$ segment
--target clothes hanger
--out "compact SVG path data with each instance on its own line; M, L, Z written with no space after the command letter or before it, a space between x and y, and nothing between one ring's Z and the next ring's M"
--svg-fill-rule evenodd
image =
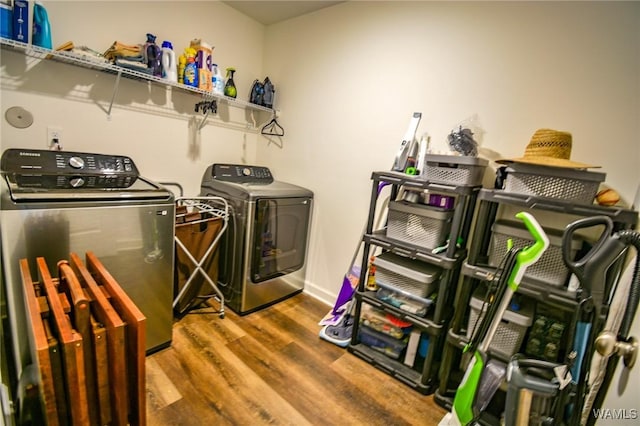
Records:
M277 121L275 112L272 119L272 120L262 127L261 134L265 135L276 136L284 136L284 130L281 125Z

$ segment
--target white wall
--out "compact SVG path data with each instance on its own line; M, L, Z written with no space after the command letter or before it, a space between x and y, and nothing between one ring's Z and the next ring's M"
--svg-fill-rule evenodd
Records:
M364 224L369 201L371 170L389 170L413 111L423 112L419 133L428 132L441 149L452 126L476 114L482 129L482 155L488 158L521 156L535 129L548 127L573 133L573 160L599 164L607 175L606 183L620 192L630 202L640 181L638 135L640 131L640 2L366 2L346 2L302 17L267 27L264 68L276 84L278 104L286 134L281 143L258 143L257 159L274 169L277 178L310 187L316 196L307 291L332 301L341 284Z
M193 113L195 103L201 100L200 95L178 91L127 79L121 80L110 119L106 114L114 88L115 76L50 61L35 60L3 50L2 55L1 103L3 116L7 108L20 105L34 114L34 124L26 129L14 129L3 120L0 143L3 150L12 147L46 148L46 126L57 126L63 128L63 148L69 150L129 155L133 158L144 176L157 180L180 182L185 188L186 195L198 195L201 176L207 166L214 162L255 163L257 130L249 128L245 110L220 104L219 118L206 125L199 134L191 129L203 116ZM240 99L247 100L251 84L255 78L262 78L264 26L220 2L170 2L44 1L52 28L54 47L71 40L77 45L85 45L103 53L115 40L128 44L145 43L147 31L157 36L157 44L170 40L178 56L193 38L200 38L214 46L213 59L223 70L230 65L237 69L235 79ZM259 122L269 119L262 112L253 117Z

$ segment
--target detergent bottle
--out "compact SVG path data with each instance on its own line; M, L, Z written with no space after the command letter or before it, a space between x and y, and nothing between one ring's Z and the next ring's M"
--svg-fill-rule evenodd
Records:
M198 40L197 46L192 42L191 48L192 47L196 49L196 63L199 75L199 88L206 91L212 91L212 51L213 49L208 43Z
M184 73L187 63L187 49L185 49L184 53L179 56L178 59L177 74L178 82L182 84L184 84Z
M144 46L144 55L146 62L151 74L157 77L161 77L162 73L161 58L162 52L159 46L155 42L156 36L150 33L146 33L147 40Z
M214 63L212 66L212 91L216 94L220 95L224 95L224 91L225 81L219 69L218 65Z
M163 77L172 82L178 82L178 76L176 60L175 52L173 50L172 43L169 41L163 41L162 46L162 63Z
M52 50L52 42L50 25L47 12L46 10L40 1L36 1L34 4L33 15L33 26L32 41L34 45Z
M187 61L184 72L184 84L190 86L198 88L198 71L196 61L196 51L191 48L186 48L185 52L187 59Z

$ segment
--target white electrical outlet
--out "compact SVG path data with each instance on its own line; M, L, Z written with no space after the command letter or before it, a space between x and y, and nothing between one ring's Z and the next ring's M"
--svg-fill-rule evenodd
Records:
M61 127L51 126L47 126L47 136L46 147L50 149L62 149L62 135L63 131Z

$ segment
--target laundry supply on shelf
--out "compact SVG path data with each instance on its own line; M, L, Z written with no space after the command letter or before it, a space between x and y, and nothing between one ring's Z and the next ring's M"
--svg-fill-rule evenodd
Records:
M73 41L68 41L55 48L55 52L64 52L65 56L77 57L83 60L94 61L100 63L109 63L108 59L104 58L103 54L90 48L86 46L76 46Z
M44 6L40 1L36 1L34 5L33 16L33 31L32 36L34 45L52 50L52 45L51 30L47 12Z
M194 87L198 87L198 75L197 66L195 60L196 53L195 49L191 48L186 48L184 52L184 57L186 61L183 74L183 84Z
M212 91L212 55L213 47L199 39L195 39L190 42L190 47L195 50L195 61L198 74L198 88L208 91Z
M116 66L117 65L124 68L130 69L152 75L152 71L144 62L130 59L126 58L116 58L114 62Z
M28 1L24 0L16 0L13 4L13 39L23 43L29 43L29 29L28 25L29 19L29 8Z
M212 91L216 94L220 95L224 95L224 89L225 83L224 78L221 73L217 64L213 63L212 66Z
M162 51L160 47L155 43L156 36L150 33L146 33L146 42L143 49L143 54L145 58L145 62L150 71L151 74L158 77L162 76L162 70L161 59Z
M269 78L270 77L266 77L263 84L264 88L263 105L268 108L273 108L274 103L275 99L275 87Z
M169 81L174 82L178 82L178 75L176 59L175 53L171 42L165 40L162 44L162 76Z
M11 39L13 36L13 11L10 3L0 2L0 36L4 38Z
M258 105L262 105L263 101L264 93L264 84L257 79L255 79L253 83L251 88L249 102Z
M226 69L227 74L226 75L226 81L224 89L224 94L229 97L236 98L237 94L237 89L235 85L234 78L235 68L230 67Z
M143 61L142 46L138 44L132 45L128 45L118 41L114 41L114 42L102 55L107 59L113 61L117 58L126 58L130 60L136 60Z
M262 82L256 78L253 83L250 91L249 102L251 103L269 108L273 108L275 90L274 86L268 77Z
M187 61L187 49L185 49L185 51L178 57L177 72L177 78L179 83L183 84L184 82L184 72L186 67Z

